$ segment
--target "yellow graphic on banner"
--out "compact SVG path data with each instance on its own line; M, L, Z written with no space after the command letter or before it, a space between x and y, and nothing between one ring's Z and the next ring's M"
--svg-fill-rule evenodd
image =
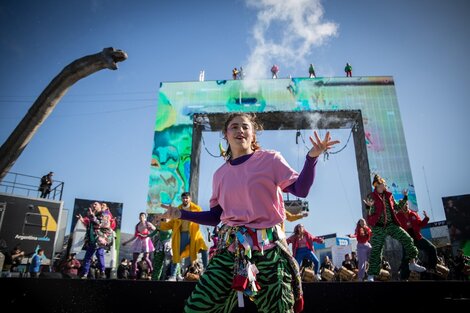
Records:
M48 208L42 206L38 206L39 211L41 215L42 225L42 230L45 231L57 231L57 223L56 221L51 214Z

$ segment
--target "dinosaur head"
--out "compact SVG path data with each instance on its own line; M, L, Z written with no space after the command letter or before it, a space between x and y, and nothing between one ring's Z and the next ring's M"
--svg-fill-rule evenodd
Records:
M116 70L118 67L117 63L120 62L124 61L128 58L127 53L122 50L116 49L115 49L111 47L107 48L104 48L102 52L101 52L106 61L107 64L109 69Z

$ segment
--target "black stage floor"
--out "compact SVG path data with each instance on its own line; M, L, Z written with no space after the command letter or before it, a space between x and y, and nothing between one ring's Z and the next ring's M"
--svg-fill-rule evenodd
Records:
M176 313L182 312L185 300L190 294L195 284L191 282L167 282L116 280L90 280L43 278L36 279L26 278L0 278L0 311L5 313L30 311L36 313L42 312L55 313L81 313L136 312ZM303 284L304 288L305 306L304 312L349 312L401 312L427 312L469 312L470 304L470 282L448 281L421 281L399 282L320 282ZM247 300L245 308L233 310L235 312L258 312L251 301Z

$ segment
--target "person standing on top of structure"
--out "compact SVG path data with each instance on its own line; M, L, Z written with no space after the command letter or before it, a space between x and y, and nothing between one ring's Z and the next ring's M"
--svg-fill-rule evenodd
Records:
M310 64L308 72L309 72L309 78L314 78L316 77L314 68L313 64Z
M239 79L243 80L245 76L244 71L242 66L241 65L239 71L238 75Z
M236 67L232 70L232 74L233 80L236 80L238 77L239 72L237 68Z
M278 65L274 64L271 69L272 77L272 79L277 79L278 77L279 68Z
M38 189L41 193L40 198L47 198L51 191L51 187L53 183L52 175L53 177L54 173L52 171L47 174L43 176L42 176L39 188Z
M346 74L346 77L352 77L352 67L350 63L346 63L345 69L344 70Z

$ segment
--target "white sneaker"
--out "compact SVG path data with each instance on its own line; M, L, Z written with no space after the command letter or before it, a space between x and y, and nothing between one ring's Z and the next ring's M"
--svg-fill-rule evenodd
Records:
M316 274L316 278L319 282L320 280L321 282L322 278L320 274Z
M373 275L369 275L367 278L367 281L374 282L374 276Z
M426 270L426 268L415 263L409 263L409 269L410 271L421 272L425 272Z
M167 280L168 281L176 282L177 280L176 276L169 276Z
M176 281L183 281L184 279L184 277L178 274L176 277Z

